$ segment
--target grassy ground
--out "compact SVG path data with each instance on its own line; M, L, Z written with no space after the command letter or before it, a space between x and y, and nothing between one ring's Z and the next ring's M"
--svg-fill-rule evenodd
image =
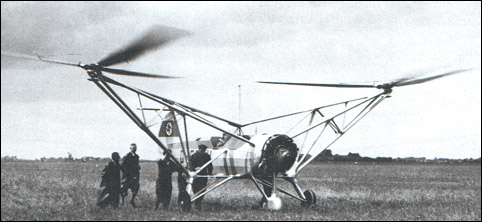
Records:
M141 178L141 187L137 200L139 208L135 209L127 205L118 209L99 209L95 204L99 191L100 175L105 163L87 162L1 162L1 220L476 220L481 221L481 165L418 165L331 163L310 165L298 179L303 189L312 189L317 195L318 203L310 208L303 208L299 201L281 194L284 208L280 211L272 211L251 208L260 200L261 196L251 181L245 180L237 180L229 182L206 196L203 203L203 212L194 210L188 213L180 213L177 206L177 185L174 178L173 196L169 211L154 211L156 168L156 163L142 163ZM287 183L281 183L282 187L292 189Z

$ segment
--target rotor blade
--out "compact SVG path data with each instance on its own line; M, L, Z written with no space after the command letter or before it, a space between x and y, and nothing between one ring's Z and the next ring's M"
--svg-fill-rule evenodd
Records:
M61 64L64 65L75 66L80 67L80 65L78 64L64 61L54 60L48 59L43 57L39 55L35 56L28 55L17 53L5 51L1 51L1 54L6 56L18 58L33 60L37 61L41 61L51 63Z
M458 69L460 70L455 70L441 74L440 74L433 76L422 78L414 79L412 80L402 81L398 83L394 84L394 86L403 86L417 84L433 80L439 78L459 73L464 72L471 70L472 69Z
M105 58L98 62L99 65L104 66L108 66L132 60L138 57L148 51L158 48L163 45L169 42L189 34L187 31L179 29L159 25L152 28L145 34L137 40L123 48L109 55Z
M74 66L81 67L81 65L76 63L67 62L58 60L54 60L48 59L38 56L39 59L44 62L59 64L64 65Z
M336 84L332 84L314 83L301 83L283 82L274 82L262 81L258 81L258 83L271 84L275 84L292 85L309 86L328 87L337 87L360 88L372 88L376 87L375 85L371 85L355 84L342 84L344 83Z
M100 70L105 72L122 75L133 76L143 77L160 78L182 78L180 77L154 74L138 72L130 71L119 69L110 68L104 67L100 67Z
M422 78L418 78L415 76L398 79L384 84L371 85L361 84L346 84L342 83L338 84L311 83L303 83L281 82L276 82L258 81L258 83L271 84L295 85L304 86L332 87L347 88L390 88L396 86L403 86L417 84L429 81L446 76L467 71L472 69L460 69L440 74L433 76Z
M28 55L17 53L6 51L2 50L1 53L1 55L17 58L33 60L38 61L39 59L39 58L34 56Z
M385 83L385 85L388 85L392 87L397 85L402 82L410 80L416 77L405 77L407 78L402 78L394 80L388 83Z

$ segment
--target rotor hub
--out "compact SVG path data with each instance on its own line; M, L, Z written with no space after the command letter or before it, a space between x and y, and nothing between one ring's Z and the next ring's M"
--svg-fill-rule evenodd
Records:
M376 88L379 89L383 89L385 94L388 94L392 92L392 87L395 85L388 83L384 83L386 84L377 85Z

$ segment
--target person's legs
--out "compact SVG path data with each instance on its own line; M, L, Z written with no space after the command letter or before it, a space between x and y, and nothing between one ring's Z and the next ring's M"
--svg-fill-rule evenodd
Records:
M137 207L137 204L136 206L134 199L135 201L135 197L136 197L139 190L140 184L139 185L139 181L137 178L136 180L132 180L132 181L129 188L130 188L132 193L132 197L130 203L131 204L135 207Z
M201 190L206 187L207 183L207 178L196 178L193 182L193 191L195 194L199 192ZM195 205L196 209L201 210L202 208L201 204L204 197L205 196L201 196L201 197L195 200Z
M119 197L120 192L119 189L112 189L110 193L111 197L111 202L110 202L113 207L116 208L119 206L119 201L120 195Z
M156 180L156 198L157 196L156 200L155 209L157 210L159 205L162 201L162 188L161 181L158 180L160 179Z
M108 194L108 188L104 188L100 194L97 202L97 206L102 207L100 208L105 208L108 204L108 199L104 197Z
M128 195L129 183L128 179L124 179L126 180L123 180L121 185L122 185L120 189L120 194L122 198L122 207L124 204L124 198Z
M167 210L170 203L172 190L172 184L168 183L170 184L166 184L164 195L163 206L164 209Z

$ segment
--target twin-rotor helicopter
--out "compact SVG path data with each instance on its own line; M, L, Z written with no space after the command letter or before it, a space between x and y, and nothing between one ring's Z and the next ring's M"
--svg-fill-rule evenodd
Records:
M44 62L77 67L84 69L93 83L104 93L143 131L158 145L160 150L164 153L181 169L187 184L186 190L181 190L178 202L181 210L187 211L191 209L191 202L211 192L220 186L234 179L244 179L251 180L263 199L262 206L268 209L281 210L282 204L280 193L300 201L301 205L308 207L316 203L316 193L309 189L303 191L296 178L313 160L342 136L375 107L390 96L394 87L399 87L422 83L446 76L466 71L466 69L455 70L426 77L410 77L379 84L341 84L277 82L263 81L258 83L270 84L324 87L355 88L372 88L381 90L371 95L319 106L309 109L248 123L238 123L140 89L126 85L107 76L103 73L141 77L168 79L178 77L116 69L109 66L133 60L151 50L158 48L190 33L182 30L163 26L155 26L140 38L96 63L88 64L74 63L50 59L39 55L35 57L1 51L4 55L38 60ZM154 129L131 108L124 101L112 86L125 89L142 98L153 102L159 106L155 108L139 108L143 116L145 111L153 111L162 119L161 128ZM245 127L276 120L281 120L289 117L300 117L300 121L296 125L296 130L274 134L262 133L247 135L242 132ZM192 119L220 132L223 136L214 136L205 140L193 140L189 136L188 124ZM202 144L206 145L211 161L196 169L191 168L190 155ZM211 177L211 182L194 194L192 187L193 180L198 177ZM292 185L292 189L285 189L280 187L277 180L286 180ZM209 164L213 165L212 175L199 175ZM223 127L216 124L213 120L225 123Z

